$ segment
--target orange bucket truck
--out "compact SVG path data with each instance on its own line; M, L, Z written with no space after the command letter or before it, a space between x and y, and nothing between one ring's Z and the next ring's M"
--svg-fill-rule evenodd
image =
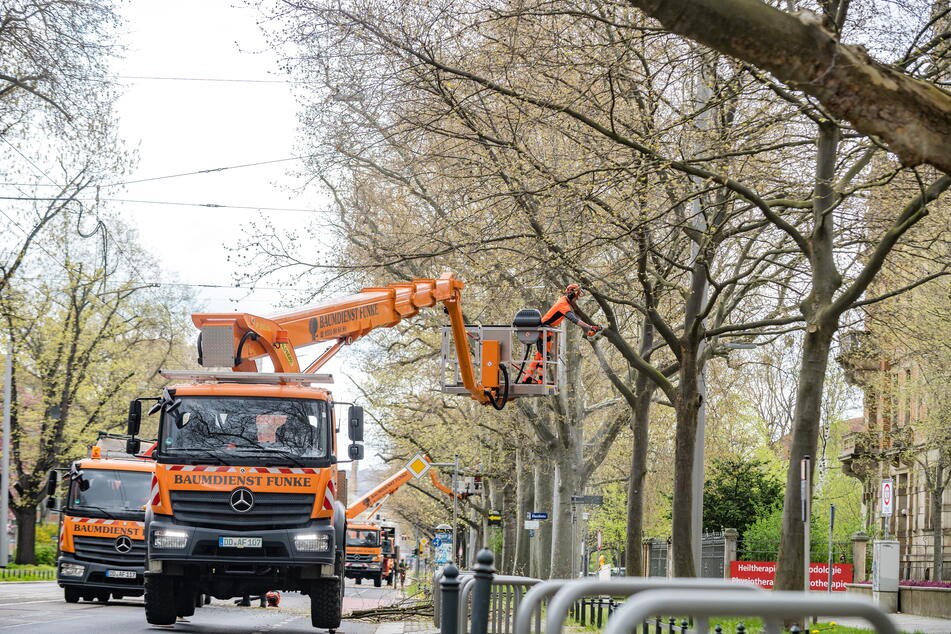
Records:
M142 596L146 548L144 537L145 510L155 468L154 461L108 447L123 438L102 433L97 444L91 448L90 457L74 462L70 468L51 471L47 484L48 490L47 506L61 514L57 568L57 581L68 603L96 600L103 602L128 596ZM64 471L67 490L60 507L57 499L58 475Z

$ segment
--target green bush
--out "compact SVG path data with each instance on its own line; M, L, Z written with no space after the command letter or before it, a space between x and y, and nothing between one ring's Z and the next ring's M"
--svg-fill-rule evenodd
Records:
M37 564L44 565L54 565L56 561L56 546L46 543L40 543L38 540L35 550Z

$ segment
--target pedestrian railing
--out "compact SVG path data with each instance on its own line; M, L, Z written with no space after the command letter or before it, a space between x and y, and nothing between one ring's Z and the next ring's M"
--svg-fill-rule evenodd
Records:
M645 590L620 605L607 623L605 634L627 634L644 625L652 614L671 613L703 618L706 623L711 616L761 617L764 622L763 634L781 634L782 620L796 618L805 620L805 615L827 617L861 617L873 626L878 634L899 634L894 625L876 605L860 598L830 597L794 592L772 591L767 593L743 594L711 590L706 592L678 589ZM707 626L700 627L699 620L695 632L705 634L710 631Z
M535 586L525 598L516 617L516 625L515 634L529 634L533 631L531 627L532 620L541 609L543 601L549 598L546 614L545 632L560 632L565 619L574 606L584 597L603 597L626 598L641 592L660 588L702 591L713 590L751 594L761 594L766 592L757 586L716 579L675 578L671 579L643 578L616 578L608 580L581 579L577 580L551 580ZM702 621L697 623L698 628L707 625Z
M515 616L527 592L542 580L528 577L494 574L494 557L490 550L483 550L478 553L473 571L460 571L451 564L433 576L440 586L439 599L434 601L434 613L441 632L447 634L513 634L515 630ZM541 631L540 615L536 620L536 631Z
M0 568L0 581L15 581L23 579L38 580L53 580L56 576L56 569L34 569L12 568L8 569Z

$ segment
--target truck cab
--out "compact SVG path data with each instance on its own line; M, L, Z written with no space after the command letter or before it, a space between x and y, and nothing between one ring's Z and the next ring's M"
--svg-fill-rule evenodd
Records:
M64 590L65 601L74 603L82 599L104 601L142 595L146 552L144 537L145 510L153 477L154 463L148 459L139 459L132 456L105 458L100 444L92 448L91 457L73 463L66 478L67 492L62 502L57 569L57 582ZM51 508L56 508L56 471L52 471L49 483Z
M299 591L310 596L313 626L332 629L339 625L343 592L346 509L336 499L336 427L331 392L308 385L321 379L313 374L296 380L285 375L251 376L247 374L167 373L168 378L191 378L195 381L168 388L154 409L160 416L158 445L154 453L156 482L146 515L147 557L145 593L147 621L165 626L193 613L197 596L205 594L224 599L276 590ZM356 415L362 429L362 409Z
M384 559L382 549L383 543L381 526L371 523L355 523L347 526L346 578L354 579L358 585L365 579L369 579L373 581L375 587L381 587L384 574Z

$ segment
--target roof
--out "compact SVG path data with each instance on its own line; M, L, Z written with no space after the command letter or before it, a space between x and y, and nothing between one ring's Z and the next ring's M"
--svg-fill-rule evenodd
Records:
M135 458L117 459L103 458L105 459L85 458L75 462L80 469L108 469L126 471L152 472L156 469L154 460L146 460Z

